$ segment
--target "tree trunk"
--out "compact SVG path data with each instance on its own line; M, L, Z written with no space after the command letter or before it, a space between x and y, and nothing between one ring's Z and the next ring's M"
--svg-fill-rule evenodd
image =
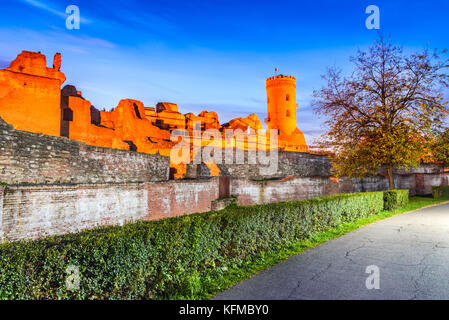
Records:
M387 166L387 173L389 185L389 189L391 190L395 189L393 174L393 170L392 166Z

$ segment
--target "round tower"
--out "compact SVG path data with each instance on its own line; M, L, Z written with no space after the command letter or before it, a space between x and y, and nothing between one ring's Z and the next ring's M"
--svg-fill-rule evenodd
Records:
M266 79L267 103L267 118L265 122L267 124L268 130L273 129L279 129L279 136L289 136L294 133L297 126L296 121L296 78L288 75L277 75Z

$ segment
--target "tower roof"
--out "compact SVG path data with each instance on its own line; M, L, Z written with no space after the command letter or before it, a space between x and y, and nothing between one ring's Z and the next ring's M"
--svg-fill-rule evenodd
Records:
M278 79L290 79L295 80L297 79L293 76L289 75L284 75L280 74L282 75L278 75L267 78L266 81L268 81Z

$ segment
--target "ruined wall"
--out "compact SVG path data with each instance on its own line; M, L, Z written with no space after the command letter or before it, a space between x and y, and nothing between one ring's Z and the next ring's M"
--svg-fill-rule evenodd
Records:
M59 71L60 66L55 66L55 68L48 68L45 56L39 53L23 51L11 64L10 67L0 71L0 116L7 122L13 124L16 129L55 136L59 136L60 132L60 86L65 80L65 75ZM58 60L58 53L55 57L55 64Z
M380 175L373 177L366 177L362 179L358 179L354 178L350 179L345 177L338 179L338 185L339 187L338 192L341 193L366 192L379 191L388 190L389 187L388 180L386 177ZM397 188L400 188L398 182L403 180L401 176L396 176L396 182Z
M375 177L366 177L362 179L350 178L343 178L337 179L325 176L303 177L289 177L281 179L261 180L239 179L235 178L231 179L231 195L236 196L238 205L251 205L259 203L269 203L283 201L301 200L321 196L340 193L368 192L388 190L388 181L386 177L379 175ZM418 195L427 195L432 193L432 186L448 185L448 178L447 174L442 172L436 173L415 173L423 168L418 168L417 170L403 171L402 174L394 174L395 184L397 189L408 189L411 196ZM437 171L436 167L433 170Z
M4 192L6 188L6 186L4 186L0 185L0 243L4 237L3 232L2 226L3 222L2 223L3 215L3 204Z
M0 118L0 182L10 184L28 183L33 184L74 183L118 183L168 180L169 164L168 157L91 146L75 141L64 138L41 135L15 130Z
M215 177L210 179L194 180L174 180L163 183L148 183L145 187L148 192L148 214L149 212L148 220L160 219L199 212L211 211L211 202L219 197L219 178Z
M46 236L51 236L76 232L100 226L120 225L139 220L152 220L211 210L211 202L219 197L218 177L207 180L188 181L184 183L175 181L153 183L109 184L92 184L33 186L0 186L0 241L13 241L23 239L35 239Z
M276 180L253 181L246 179L231 179L231 194L237 198L237 204L242 205L251 205L265 203L270 203L284 201L297 201L316 197L338 193L338 184L327 177L294 177L286 179Z
M147 194L140 184L127 184L125 185L85 185L63 186L59 185L47 186L15 186L7 187L3 194L3 200L1 224L1 231L3 235L3 240L35 239L45 236L49 236L79 231L93 228L97 226L116 225L136 220L143 219L146 215Z
M331 165L328 156L324 155L319 155L301 152L278 151L278 158L277 167L274 172L267 174L260 170L264 167L268 169L268 166L264 166L259 163L251 164L251 152L245 151L238 151L243 153L243 163L238 163L236 158L238 153L234 151L231 163L227 163L225 154L223 151L222 159L222 163L217 165L221 171L221 175L236 178L244 178L254 180L261 180L277 178L283 178L291 176L301 177L330 176ZM207 175L204 167L199 171L202 176Z
M268 176L260 174L258 164L224 164L219 177L208 177L210 170L205 164L189 168L188 172L191 179L168 181L169 157L91 146L64 138L42 135L15 130L0 119L0 241L31 239L79 231L99 226L117 225L138 220L153 220L223 208L228 203L226 197L232 195L236 197L239 205L246 205L306 199L330 194L384 190L388 188L387 179L381 175L360 180L343 178L337 179L330 176L330 163L327 156L303 153L279 152L278 171ZM411 194L430 194L432 186L448 185L448 178L441 167L434 165L424 165L412 170L396 170L395 175L396 187L409 189Z

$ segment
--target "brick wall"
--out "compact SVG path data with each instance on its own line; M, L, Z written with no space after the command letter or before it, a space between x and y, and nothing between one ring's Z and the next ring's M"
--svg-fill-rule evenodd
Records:
M0 185L0 241L12 241L22 239L31 239L79 231L99 226L117 225L138 220L154 220L212 210L212 202L220 197L220 192L229 188L230 194L236 196L238 204L245 205L305 199L342 192L354 192L383 190L387 188L386 178L380 176L361 180L353 179L338 179L316 176L318 177L289 177L281 179L262 180L256 181L243 178L239 179L223 177L217 177L206 179L119 184L115 183L105 184L47 185ZM415 180L419 180L427 193L431 191L431 186L447 183L447 177L443 174L424 174L415 173L407 175L400 175L396 177L399 187L410 186L412 193L422 191Z
M148 219L152 220L199 212L211 211L211 202L219 197L219 176L214 178L201 180L174 180L162 183L149 183L145 185L148 192Z
M82 143L64 138L42 135L15 130L0 118L0 182L11 184L20 184L24 183L37 184L72 183L124 183L168 180L169 166L169 158L163 156L90 146Z
M19 186L7 187L4 193L1 228L4 240L35 239L41 237L69 233L104 225L115 225L144 218L147 213L146 208L147 194L139 184L126 184L122 185L102 185L50 186Z
M221 177L207 178L204 164L195 170L197 179L167 181L169 172L169 161L167 157L113 149L95 147L64 138L47 136L15 130L0 119L0 241L9 240L30 239L79 231L99 226L116 225L138 220L153 220L206 211L223 206L217 205L217 199L231 195L237 196L238 204L243 205L305 199L329 194L383 190L388 188L387 179L382 175L361 179L335 179L330 176L330 163L328 157L303 153L280 152L278 171L268 177L260 174L258 165L239 164L223 165ZM442 167L434 165L423 165L413 170L395 170L396 187L409 189L411 195L431 193L431 186L448 185L448 178Z
M0 242L2 242L2 240L4 237L2 225L3 225L2 218L3 220L3 203L4 191L6 188L6 186L4 186L0 185Z
M305 177L326 176L330 176L331 165L328 156L297 152L292 152L282 151L278 152L278 162L277 169L275 172L268 174L264 173L261 169L262 165L258 164L249 164L247 151L245 151L242 164L238 164L235 159L236 155L234 153L233 163L226 163L224 154L223 156L223 160L219 167L222 171L222 175L229 176L235 178L260 179L281 178L290 176Z
M368 177L361 179L351 178L343 178L337 179L329 177L295 177L293 176L281 179L260 180L240 179L233 178L230 183L231 189L231 194L236 197L238 205L251 205L261 203L267 203L283 201L301 200L326 195L341 193L368 192L388 190L388 181L386 177L379 175L375 177ZM432 194L432 186L448 185L448 178L446 173L433 171L426 173L415 173L422 169L418 168L409 171L405 171L395 175L395 184L397 189L408 189L411 196Z
M253 181L246 179L231 179L231 194L237 197L237 203L240 205L250 205L264 203L269 203L283 201L297 201L325 195L338 193L338 184L328 177L292 177L287 179L273 180Z
M367 192L387 190L389 187L388 183L388 179L383 176L379 175L374 177L366 177L362 179L353 178L351 179L343 177L339 179L339 193ZM399 188L398 181L403 179L397 175L396 180L397 187Z
M194 180L185 182L177 181L118 184L98 184L19 186L0 186L0 241L13 241L23 239L35 239L46 236L51 236L81 231L99 226L119 225L139 220L153 220L211 210L211 202L219 197L219 178L204 180Z

